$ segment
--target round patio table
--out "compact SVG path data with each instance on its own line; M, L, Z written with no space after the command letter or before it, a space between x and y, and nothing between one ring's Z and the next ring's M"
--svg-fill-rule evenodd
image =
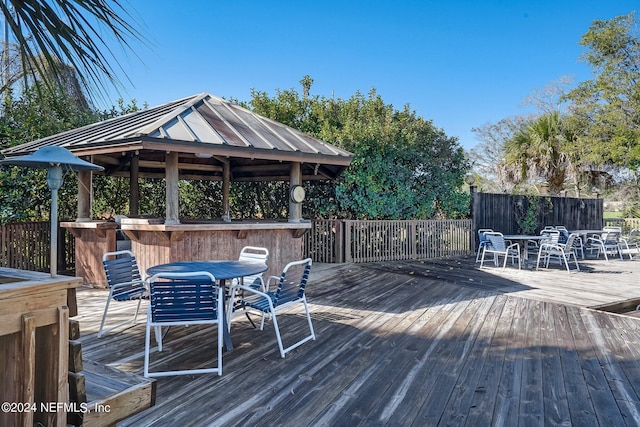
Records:
M226 280L230 279L259 274L267 270L268 266L264 263L234 260L200 260L198 261L182 261L174 262L153 266L147 269L147 274L150 276L160 273L190 273L202 271L211 273L219 283L219 287L224 289ZM224 347L228 351L233 349L233 345L231 339L226 323L226 312L225 312L222 319ZM223 306L226 311L226 305L224 299L225 292L221 292L223 299Z

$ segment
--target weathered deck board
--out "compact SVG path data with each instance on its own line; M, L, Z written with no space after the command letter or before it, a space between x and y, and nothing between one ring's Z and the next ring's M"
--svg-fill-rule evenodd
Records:
M472 259L458 259L349 265L314 265L308 293L317 338L280 359L271 322L262 331L254 330L242 315L232 323L233 352L224 353L223 376L209 375L159 378L155 406L124 421L121 425L337 425L469 425L637 425L640 421L640 318L596 311L586 307L640 296L636 278L640 275L639 261L587 261L584 273L569 274L559 269L551 271L478 270ZM97 340L96 334L106 295L104 290L82 289L78 294L84 358L141 374L144 345L144 323ZM164 340L165 352L152 352L153 363L195 367L211 363L213 327L172 328ZM285 341L305 332L306 322L298 310L279 316ZM132 304L115 304L110 317L114 322L129 315Z

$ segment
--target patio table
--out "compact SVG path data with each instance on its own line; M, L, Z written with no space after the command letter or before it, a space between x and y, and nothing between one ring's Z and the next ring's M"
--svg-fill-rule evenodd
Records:
M201 271L209 272L214 276L219 283L219 287L224 291L221 293L223 300L223 306L226 311L226 304L224 300L226 280L236 278L259 274L269 269L266 264L246 261L230 260L214 260L204 261L200 261L182 261L174 262L153 266L147 269L147 274L151 276L158 273L191 273ZM228 328L226 322L226 313L223 313L223 317L222 322L224 346L227 351L232 350L233 346Z
M525 266L528 265L528 251L527 242L531 240L538 241L546 238L548 236L536 235L513 234L511 235L504 235L504 239L507 240L514 241L520 245L520 249L521 259Z

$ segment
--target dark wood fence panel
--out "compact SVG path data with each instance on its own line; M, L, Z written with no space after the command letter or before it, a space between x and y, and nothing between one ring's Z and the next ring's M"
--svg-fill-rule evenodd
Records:
M33 271L50 272L51 223L47 222L28 222L26 223L12 223L0 226L0 266ZM58 241L58 272L63 273L73 273L75 262L75 239L66 230L59 228Z
M539 207L536 213L536 228L533 232L537 234L545 225L563 225L570 229L600 229L603 225L603 199L581 199L577 198L538 196L535 201ZM516 234L522 232L517 221L529 210L529 197L517 195L482 193L474 192L472 199L472 212L475 230L482 228L489 228L507 234Z

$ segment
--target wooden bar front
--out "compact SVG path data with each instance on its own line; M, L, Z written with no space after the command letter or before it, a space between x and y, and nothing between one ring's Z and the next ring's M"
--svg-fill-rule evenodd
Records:
M107 252L116 251L116 232L118 228L118 224L112 221L87 221L85 222L64 222L60 224L75 236L75 250L76 254L75 263L75 275L83 278L85 283L98 287L107 287L107 282L103 271L102 260L102 255Z
M124 232L132 241L132 250L137 258L141 272L154 265L177 261L200 260L222 260L237 259L243 246L257 246L267 248L270 252L268 264L270 269L264 275L279 275L286 263L303 258L303 243L301 237L311 226L311 222L218 222L170 224L147 224L140 221L123 219L121 227Z
M0 268L0 366L4 367L1 375L0 402L11 405L0 411L0 426L33 425L37 422L47 426L66 426L66 416L65 405L68 406L68 317L75 315L75 288L82 285L82 279L78 277L57 276L52 279L49 274L6 268Z

